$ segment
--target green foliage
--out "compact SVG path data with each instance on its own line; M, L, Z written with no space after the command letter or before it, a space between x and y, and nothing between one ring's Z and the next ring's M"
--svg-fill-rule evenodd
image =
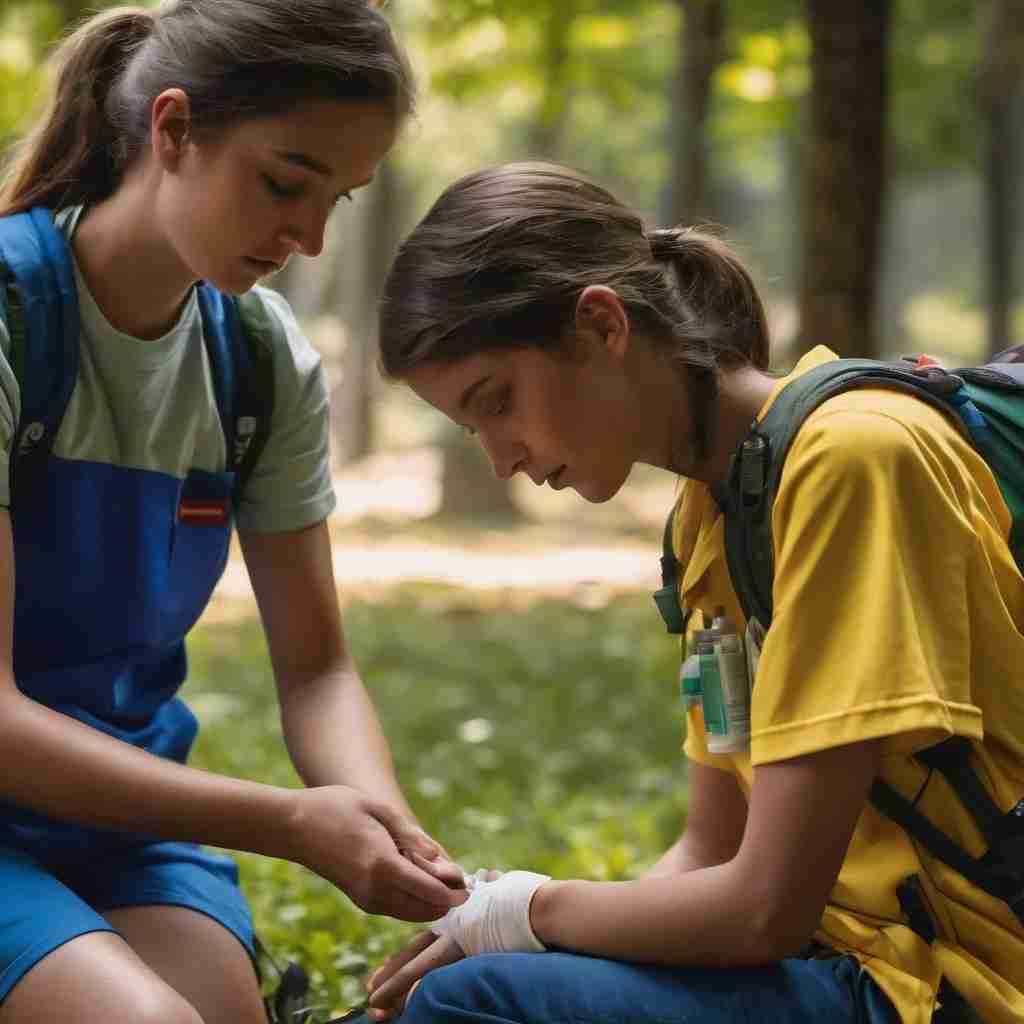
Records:
M375 700L391 744L401 782L424 826L468 869L527 867L562 877L620 879L636 875L678 837L685 815L683 763L679 750L682 716L676 699L677 645L663 633L648 597L625 598L597 611L549 601L516 611L501 598L481 599L423 585L384 605L349 607L345 623L356 658ZM334 1010L361 1000L366 973L415 931L415 927L363 914L323 880L293 864L240 854L242 877L262 937L277 959L297 958L310 973L318 1004ZM283 749L271 676L257 623L200 627L191 643L192 673L185 694L203 723L193 763L211 770L286 785L298 784Z
M893 171L904 176L976 166L980 124L975 87L979 49L976 4L971 0L902 0L894 6L892 25L891 95L892 99L890 136L893 150Z
M0 164L5 149L30 123L33 116L37 113L46 78L44 61L48 52L65 30L87 15L114 4L114 0L7 0L0 11Z

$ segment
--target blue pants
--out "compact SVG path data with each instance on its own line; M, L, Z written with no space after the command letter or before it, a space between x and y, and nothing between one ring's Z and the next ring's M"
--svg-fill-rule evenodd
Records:
M662 968L562 953L479 955L439 969L426 976L412 996L400 1024L457 1024L462 1021L495 1024L714 1024L898 1024L898 1018L887 998L852 956L821 960L788 959L769 967L716 970Z

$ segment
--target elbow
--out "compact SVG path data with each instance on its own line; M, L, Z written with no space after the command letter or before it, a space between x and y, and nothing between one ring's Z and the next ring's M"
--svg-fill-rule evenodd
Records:
M759 899L754 909L746 918L745 940L742 955L745 966L762 966L775 963L798 954L809 945L820 922L821 908L814 909L798 905L797 901L786 901L771 897Z

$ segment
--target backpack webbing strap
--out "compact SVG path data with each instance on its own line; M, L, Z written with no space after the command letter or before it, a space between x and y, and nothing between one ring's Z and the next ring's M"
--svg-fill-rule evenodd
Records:
M927 819L911 802L882 780L877 779L870 789L870 800L877 810L900 826L934 856L960 874L977 887L1007 904L1024 925L1024 892L1019 875L1019 866L995 866L973 857Z
M269 439L275 396L275 381L272 343L262 334L261 329L245 322L245 317L239 316L244 325L240 335L247 352L247 370L239 397L239 414L235 457L237 462L234 501L236 509L253 470Z
M780 483L787 452L807 416L831 397L855 388L882 387L913 394L948 414L951 410L946 397L964 384L960 378L940 370L914 371L908 367L869 360L841 359L818 365L787 384L779 393L762 422L754 425L732 460L728 480L721 499L725 520L726 557L733 584L747 618L756 617L766 628L771 621L774 562L771 529L771 508Z
M71 263L66 254L66 242L55 226L50 212L39 207L27 212L0 219L0 259L6 270L10 303L8 322L11 329L12 363L21 391L21 410L13 443L10 470L12 499L17 492L13 482L39 471L48 457L77 378L79 354L79 326L77 293Z
M900 907L911 929L929 946L936 938L938 931L926 898L920 876L916 873L907 877L897 888L897 896ZM947 977L942 976L936 995L939 1005L931 1017L932 1024L984 1024L973 1009Z
M1024 575L1024 345L1008 351L1004 356L1020 353L1021 362L995 362L982 367L958 370L957 374L965 380L963 391L983 424L982 429L968 427L973 442L992 470L1012 518L1009 546L1019 569Z
M24 490L26 478L45 466L78 377L80 327L77 292L67 240L54 224L52 212L41 207L0 219L0 297L11 341L11 364L20 389L21 409L12 446L9 472L12 498ZM235 506L269 435L274 398L273 346L258 326L244 323L237 301L204 284L197 289L216 400L227 447L227 468L235 473Z
M915 758L931 769L940 773L957 795L961 802L970 812L974 821L985 837L990 847L996 847L1006 837L1007 829L1006 817L981 783L969 760L971 748L970 740L960 736L954 736L940 743L916 753Z
M662 587L652 595L668 633L678 635L685 633L690 614L689 610L681 608L679 600L679 564L674 552L673 537L675 508L668 515L664 528L662 541L661 572Z
M216 400L225 438L228 470L235 473L233 496L236 510L245 486L269 436L274 397L273 349L257 327L244 323L237 299L224 295L207 284L198 287L198 298L203 321L203 333L211 368Z

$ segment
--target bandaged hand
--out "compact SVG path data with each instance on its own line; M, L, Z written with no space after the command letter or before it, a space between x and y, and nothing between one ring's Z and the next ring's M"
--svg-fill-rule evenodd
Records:
M510 871L491 881L471 879L469 899L430 925L430 931L439 936L447 936L454 940L467 956L498 952L540 952L546 949L534 933L530 923L530 904L534 894L541 885L550 880L550 876L527 871Z

